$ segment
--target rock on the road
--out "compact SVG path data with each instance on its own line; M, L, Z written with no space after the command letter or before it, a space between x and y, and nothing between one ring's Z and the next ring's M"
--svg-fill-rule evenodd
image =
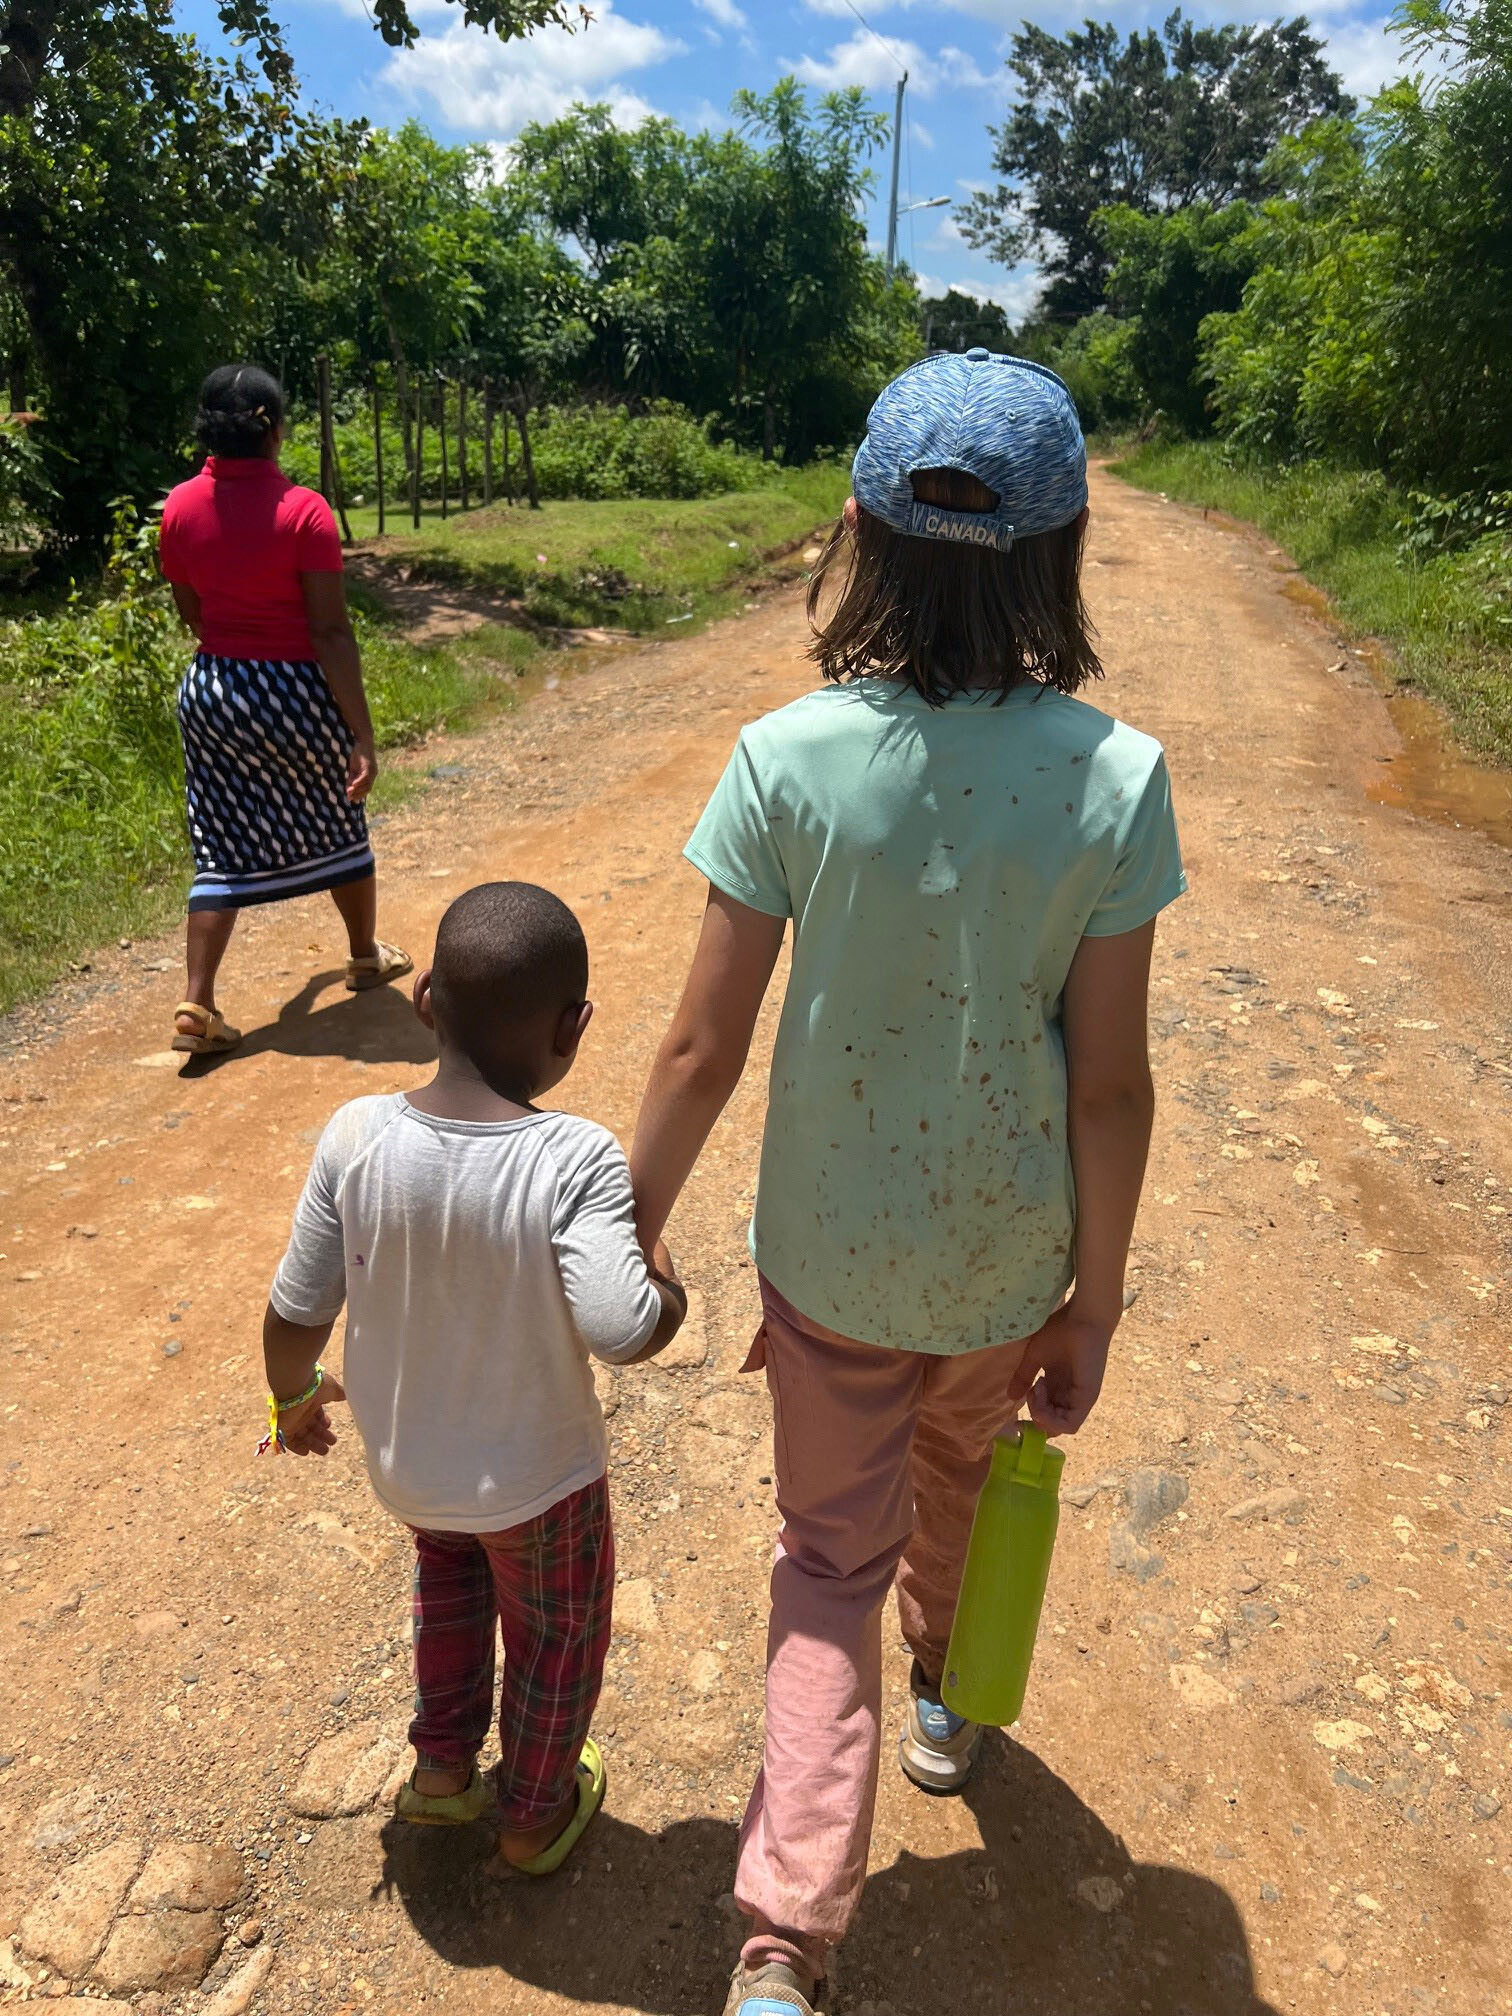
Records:
M46 1964L67 1980L78 1980L86 1974L106 1940L110 1928L143 1859L143 1843L126 1838L88 1855L65 1870L22 1918L19 1935L23 1949L31 1958Z
M1226 1517L1235 1521L1297 1522L1307 1510L1308 1500L1303 1492L1285 1487L1279 1487L1263 1494L1246 1499L1228 1508Z
M226 1847L174 1842L155 1847L131 1892L130 1905L146 1910L172 1910L187 1912L224 1909L234 1901L242 1887L243 1871L239 1854Z
M217 1956L223 1942L221 1922L216 1912L170 1910L151 1914L125 1916L117 1922L95 1971L95 1977L109 1990L130 1994L150 1989L198 1986Z
M265 1947L245 1961L215 1991L203 2007L202 2016L243 2016L253 1999L265 1985L274 1964L274 1953L272 1947Z
M400 1744L376 1722L367 1722L351 1727L317 1745L310 1754L288 1801L292 1812L301 1817L323 1819L354 1816L371 1808L386 1784L400 1752Z

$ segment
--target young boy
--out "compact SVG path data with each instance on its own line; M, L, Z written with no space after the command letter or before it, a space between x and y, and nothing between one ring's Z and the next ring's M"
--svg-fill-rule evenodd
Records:
M415 981L415 1011L439 1041L437 1075L419 1092L357 1099L338 1111L321 1137L265 1317L264 1350L280 1443L296 1454L325 1454L334 1440L325 1402L349 1398L379 1501L414 1532L415 1770L398 1803L401 1817L423 1824L467 1824L495 1806L502 1861L531 1875L559 1868L604 1799L605 1767L589 1732L610 1635L614 1550L606 1479L607 1439L588 1356L621 1365L653 1357L679 1329L687 1304L663 1246L648 1265L637 1242L626 1159L611 1135L594 1123L532 1104L566 1077L590 1020L587 946L575 916L554 895L526 883L493 883L464 893L442 917L432 967ZM492 1713L495 1617L505 1641L496 1799L475 1765ZM348 1308L342 1385L316 1366L344 1300Z

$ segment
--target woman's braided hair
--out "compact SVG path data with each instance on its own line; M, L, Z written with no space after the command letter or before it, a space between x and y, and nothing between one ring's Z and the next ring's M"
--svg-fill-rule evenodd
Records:
M265 455L269 436L284 418L284 399L281 386L269 373L251 364L228 364L211 371L201 387L194 431L198 445L209 453L222 459L248 459Z

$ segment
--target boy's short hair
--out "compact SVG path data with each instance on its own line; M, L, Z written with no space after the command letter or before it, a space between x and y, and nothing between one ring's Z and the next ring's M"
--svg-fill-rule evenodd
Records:
M1032 677L1069 695L1102 673L1081 591L1083 521L1017 540L1008 551L903 534L858 506L854 533L841 517L829 537L809 584L808 611L815 633L809 650L826 678L836 681L868 675L901 678L933 705L969 688L1006 691ZM964 470L916 470L912 482L916 500L952 511L988 513L998 506L997 495Z
M588 982L588 949L581 926L568 906L544 888L524 882L494 882L471 888L448 906L438 929L431 979L432 1008L443 1040L461 1050L484 1075L509 1056L524 1028L585 1000Z

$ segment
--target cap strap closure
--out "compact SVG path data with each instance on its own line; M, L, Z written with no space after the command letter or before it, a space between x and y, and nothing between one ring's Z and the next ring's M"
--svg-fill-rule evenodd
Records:
M910 509L908 531L914 536L942 539L1006 552L1010 550L1015 536L1013 525L995 514L961 511L915 500Z

